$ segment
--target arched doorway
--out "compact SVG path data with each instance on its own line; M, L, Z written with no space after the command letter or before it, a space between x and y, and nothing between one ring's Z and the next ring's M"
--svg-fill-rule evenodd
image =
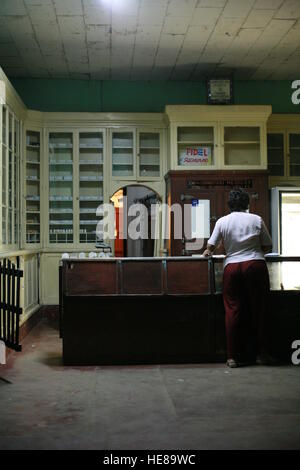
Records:
M153 224L157 223L156 213L153 209L157 203L161 202L161 198L155 191L144 185L131 184L120 188L111 196L110 200L114 204L116 220L115 225L115 230L114 251L116 257L141 257L154 256L156 248L156 241L153 235L156 229ZM136 223L138 231L144 233L137 238L130 237L130 228ZM138 225L136 214L132 215L133 205L141 205L143 210L142 214L138 210L138 216L142 221ZM141 224L144 224L141 230Z

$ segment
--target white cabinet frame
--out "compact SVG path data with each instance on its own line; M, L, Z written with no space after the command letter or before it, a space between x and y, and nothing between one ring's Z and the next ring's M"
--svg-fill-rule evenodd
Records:
M230 105L226 106L214 105L168 105L166 108L166 115L169 122L170 136L170 165L172 170L244 170L267 169L267 153L266 122L271 113L271 106L257 105ZM214 160L212 165L178 165L177 129L184 126L189 127L214 127ZM225 165L224 144L224 128L229 126L246 127L260 127L260 163L257 165Z
M52 128L47 128L44 149L45 160L44 171L44 180L46 184L45 192L45 202L43 206L44 210L42 210L43 214L44 238L44 246L51 248L53 251L64 248L69 251L75 248L82 250L94 248L96 243L80 243L80 212L79 189L80 182L79 175L79 159L80 155L79 142L79 135L82 133L102 133L103 139L103 179L102 183L103 187L103 202L105 202L107 198L106 193L107 164L106 159L106 132L104 128L90 127L86 128L82 127L78 128L61 128L54 127ZM72 170L72 190L73 226L73 241L66 243L50 243L49 222L50 217L49 206L49 148L49 136L51 133L62 134L68 134L72 135L72 141L73 145L72 150Z

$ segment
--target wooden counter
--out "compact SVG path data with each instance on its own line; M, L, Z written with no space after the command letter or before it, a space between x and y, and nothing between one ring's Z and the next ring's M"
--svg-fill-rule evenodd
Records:
M63 339L63 360L65 365L143 364L172 363L190 363L224 361L226 354L226 344L222 296L216 287L216 266L221 263L219 259L194 257L170 257L168 258L121 258L99 259L73 259L63 260L60 270L60 294L61 332ZM290 344L295 339L300 339L300 291L272 291L270 297L271 321L270 325L273 341L273 350L280 356L285 358L290 357Z

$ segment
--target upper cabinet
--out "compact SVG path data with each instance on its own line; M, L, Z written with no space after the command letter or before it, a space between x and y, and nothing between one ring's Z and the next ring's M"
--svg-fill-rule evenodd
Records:
M136 153L135 132L129 129L121 130L121 129L116 131L114 130L111 131L111 141L112 163L112 177L116 177L119 179L128 179L135 178L136 168Z
M79 243L95 243L96 239L96 226L99 221L97 217L97 208L103 201L104 169L104 136L103 132L79 132Z
M67 114L63 113L45 114L29 110L24 133L24 153L22 173L24 201L24 209L22 213L23 243L26 248L36 248L44 246L54 251L58 248L67 250L76 249L92 249L98 241L97 232L103 221L103 203L108 203L116 190L127 185L144 183L164 196L164 175L166 171L166 155L164 134L166 126L163 114L142 114L139 125L139 116L131 114ZM4 107L3 148L3 167L7 168L9 160L8 156L7 143L12 137L9 133L9 115ZM6 201L9 193L3 189L4 194L3 201L3 227L7 225L8 213ZM3 182L3 188L11 180L7 177ZM4 236L9 236L6 229Z
M74 233L74 192L73 188L74 184L73 174L74 166L74 152L73 145L74 141L72 132L49 132L48 144L49 154L49 240L50 244L63 243L73 243Z
M286 184L290 185L292 184L299 185L300 177L300 120L298 115L272 115L268 121L267 136L267 152L270 186Z
M63 244L68 245L72 244L81 245L95 244L97 240L96 233L99 218L96 211L103 201L104 195L104 156L105 146L104 131L94 130L81 130L68 131L48 131L48 169L47 173L48 185L48 242L50 246Z
M113 179L122 180L152 181L159 180L162 176L161 171L162 131L159 129L127 128L120 128L116 130L110 129L110 136L111 162L111 176Z
M222 136L223 140L222 145L224 160L224 166L229 167L240 166L244 168L263 167L264 161L263 157L262 144L263 139L262 130L262 125L253 126L239 125L227 125L222 127Z
M0 149L0 164L1 184L0 201L1 211L0 218L1 222L0 243L6 249L18 246L19 242L19 234L20 230L19 217L19 202L20 192L19 188L20 178L20 122L8 106L2 105L0 108L0 122L2 127Z
M137 175L139 179L155 179L160 178L161 172L161 131L138 131L138 154L137 152L138 160L138 175Z
M41 191L41 135L40 131L34 130L26 130L25 162L25 212L25 242L30 245L34 244L39 245L41 241Z
M193 105L181 106L166 106L166 113L168 118L170 130L170 169L198 169L263 169L267 169L266 122L271 112L271 106L217 106Z
M216 125L210 126L201 125L203 126L177 126L176 133L177 131L177 165L182 167L189 166L214 166L215 162L215 143L217 132Z

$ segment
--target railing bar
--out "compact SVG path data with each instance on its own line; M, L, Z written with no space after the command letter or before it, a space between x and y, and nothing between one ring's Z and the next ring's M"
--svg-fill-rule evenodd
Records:
M0 339L3 340L6 346L17 351L21 351L21 346L19 343L19 326L20 316L22 312L22 308L20 306L20 278L23 277L23 272L18 267L16 270L16 265L6 258L0 259ZM17 257L17 264L20 265L19 260Z
M17 280L17 284L16 299L16 303L17 311L20 312L20 278L18 275ZM16 327L15 334L16 332L15 343L18 348L19 346L19 326L20 318L19 313L17 313L16 322Z
M3 309L1 305L0 306L0 339L3 339ZM2 263L0 259L0 295L1 297L1 292L3 283L2 274Z
M6 268L6 259L4 259L3 262L2 282L2 290L3 308L3 340L5 341L7 340L6 333L6 278L5 274Z
M11 262L12 261L8 260L8 266L7 285L7 305L8 303L7 312L7 331L6 336L7 340L11 342Z
M12 306L13 308L11 312L11 340L14 344L15 340L15 319L16 315L14 307L15 307L15 297L16 291L15 293L16 288L15 279L16 279L15 272L16 274L15 266L13 263L12 268Z

